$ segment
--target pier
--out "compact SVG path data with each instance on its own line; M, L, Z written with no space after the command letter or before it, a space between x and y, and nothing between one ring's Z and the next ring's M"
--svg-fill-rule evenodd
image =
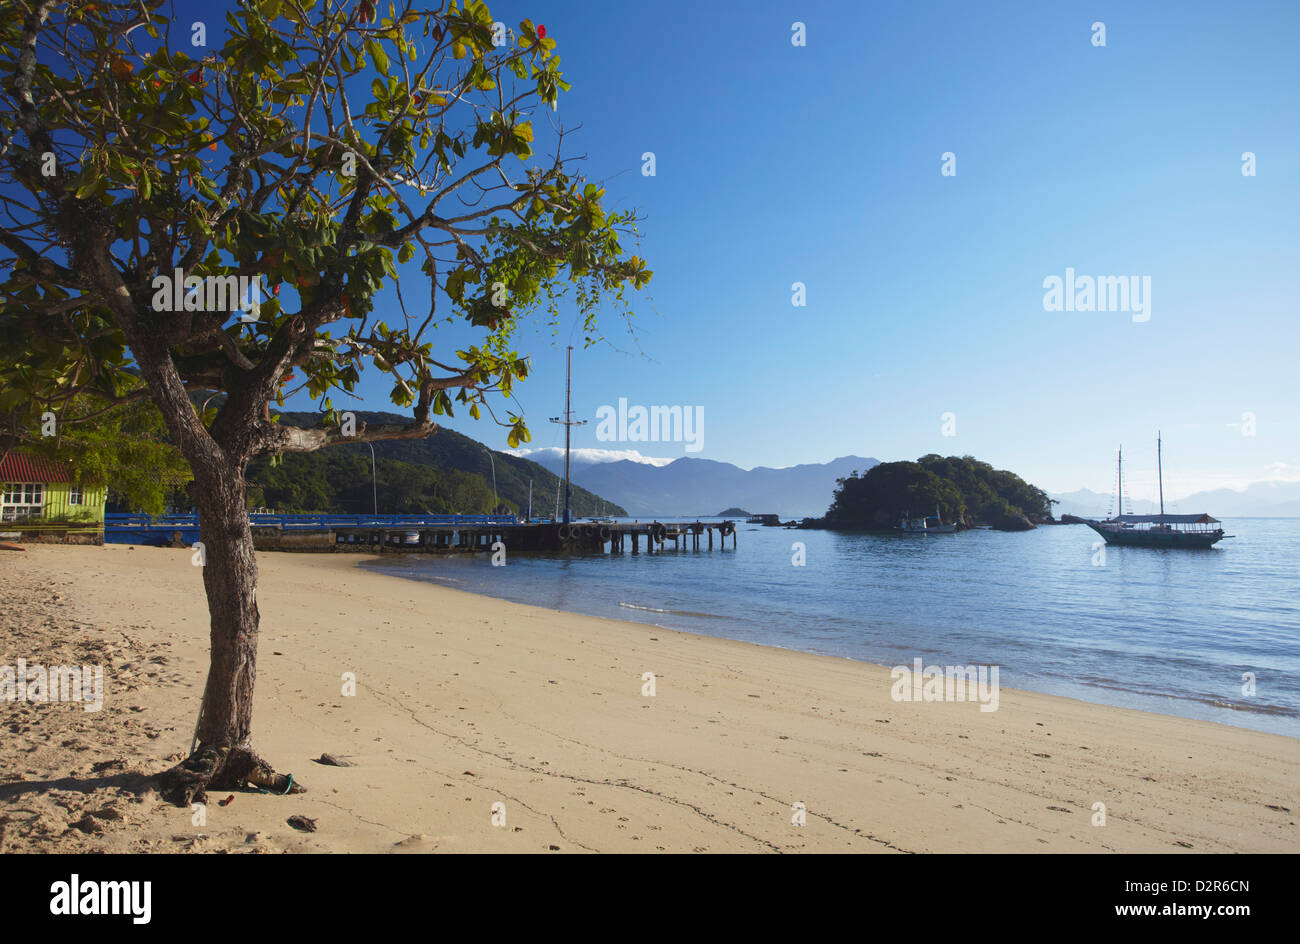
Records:
M287 515L252 514L250 524L256 549L304 552L433 553L493 552L499 542L509 552L523 552L639 554L644 553L664 553L670 541L673 551L714 549L716 535L719 550L725 549L728 536L733 550L738 546L734 521L576 521L566 525L548 521L523 522L511 515L431 515L427 516ZM105 516L104 542L152 546L188 547L201 540L197 515L158 516L109 514Z

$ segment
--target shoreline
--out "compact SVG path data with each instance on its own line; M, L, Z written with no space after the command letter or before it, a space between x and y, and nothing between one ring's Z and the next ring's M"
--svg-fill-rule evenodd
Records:
M640 616L650 614L670 620L673 616L719 624L738 625L750 631L763 622L724 613L660 608L622 602L580 610L526 602L491 590L490 584L474 583L461 576L426 576L431 570L402 572L407 564L434 562L442 558L388 551L380 555L357 555L356 566L367 572L428 585L521 606L531 606L576 617L625 622L688 635L749 644L780 651L797 652L890 670L896 665L866 656L862 657L799 647L797 638L793 644L709 632L702 627L682 628L664 625ZM1091 685L1069 676L1029 672L1026 681L1039 687L1013 687L1004 685L1004 689L1072 700L1088 704L1277 735L1300 742L1300 731L1278 730L1273 719L1293 720L1299 716L1293 708L1269 705L1259 706L1223 700L1206 695L1198 697L1175 691L1136 690L1117 679L1097 679ZM465 555L451 555L450 559L460 566ZM1127 698L1105 698L1111 692L1122 692ZM617 609L631 612L608 612ZM1169 709L1177 707L1182 714Z
M103 712L72 705L0 703L12 733L0 747L0 852L21 851L999 851L1300 851L1300 741L1283 735L1002 687L998 711L981 713L976 703L894 702L887 666L533 606L368 569L369 556L259 553L261 625L253 742L263 756L307 785L309 793L286 798L238 792L225 808L213 797L200 827L188 811L162 805L147 784L188 746L207 667L206 602L190 550L37 545L0 557L5 642L0 664L104 662L108 693ZM317 832L299 833L285 823L295 813L317 819ZM326 751L357 765L338 769L312 762ZM356 695L340 693L345 672L356 674ZM655 672L656 694L642 695L645 672ZM506 822L492 825L497 802Z

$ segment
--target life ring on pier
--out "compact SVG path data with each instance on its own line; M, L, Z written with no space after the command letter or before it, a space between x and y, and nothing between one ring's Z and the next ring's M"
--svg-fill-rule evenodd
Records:
M722 537L730 536L735 530L734 522L726 521L719 525L719 532Z
M599 537L602 542L609 541L611 538L611 532L608 526L601 526L599 529Z
M572 535L572 529L566 525L562 525L558 528L557 535L560 541L568 541Z
M650 532L653 539L659 543L663 543L666 537L667 529L665 525L656 521L651 527Z

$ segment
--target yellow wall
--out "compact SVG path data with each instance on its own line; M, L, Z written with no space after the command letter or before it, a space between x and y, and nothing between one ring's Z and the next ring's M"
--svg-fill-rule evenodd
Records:
M72 483L46 483L45 502L42 516L47 519L71 519L92 521L102 525L105 511L106 487L82 486L82 504L74 505L70 503Z
M82 521L102 527L104 519L106 495L106 486L93 487L87 486L82 488L82 503L73 505L71 501L72 483L50 483L44 484L40 519L45 520L61 520Z

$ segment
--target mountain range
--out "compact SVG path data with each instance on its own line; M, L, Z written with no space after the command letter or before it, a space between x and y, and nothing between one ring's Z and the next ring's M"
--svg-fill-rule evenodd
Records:
M636 517L713 516L722 508L741 507L755 514L777 514L783 519L822 516L830 506L837 479L873 468L880 461L872 457L844 456L825 463L802 464L784 468L757 467L748 471L728 462L689 457L671 460L597 449L574 449L571 456L574 515L625 514ZM533 507L536 514L550 514L564 466L563 449L545 448L490 452L482 443L445 427L428 439L374 443L377 457L445 470L457 470L481 477L491 486L494 465L499 496L523 511L527 506L530 480L533 487ZM1300 482L1256 482L1241 492L1225 488L1205 491L1165 504L1170 513L1208 513L1217 517L1300 517ZM1113 496L1085 489L1049 495L1057 501L1052 513L1103 518L1113 506ZM358 418L368 423L407 422L410 418L389 413L358 411ZM321 422L320 413L283 413L284 421L310 427ZM1133 502L1129 513L1150 514L1159 511L1155 502L1141 500ZM344 450L359 450L369 458L366 446L342 446Z
M837 480L855 471L864 472L880 463L876 458L848 456L819 464L804 464L778 469L763 467L746 470L730 463L684 456L663 465L627 460L607 462L592 461L589 455L571 457L571 475L574 482L625 507L629 515L641 517L699 516L714 515L722 508L742 507L755 514L777 514L785 518L823 515L830 505ZM558 474L563 474L563 454L540 450L529 455Z
M1172 514L1207 513L1220 519L1230 517L1300 517L1300 482L1257 482L1241 491L1224 488L1199 492L1176 501L1166 500L1165 511ZM1048 496L1060 503L1052 507L1055 515L1071 514L1082 517L1103 517L1113 510L1115 496L1082 489ZM1138 499L1125 508L1127 514L1155 514L1159 512L1158 502Z

